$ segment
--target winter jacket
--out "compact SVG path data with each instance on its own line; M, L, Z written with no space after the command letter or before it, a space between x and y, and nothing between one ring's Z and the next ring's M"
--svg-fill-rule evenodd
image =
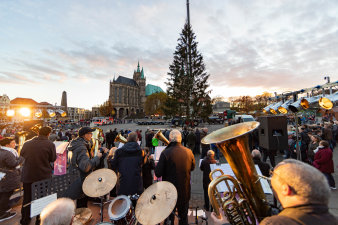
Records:
M143 163L144 159L144 154L137 142L127 142L124 146L116 150L113 158L109 160L110 165L113 170L118 172L118 184L116 188L117 190L117 195L126 195L141 194L143 191L142 168Z
M155 169L155 175L158 177L162 177L163 180L171 182L176 187L178 194L177 205L185 204L189 201L190 197L191 189L190 181L191 175L191 171L193 171L195 167L195 159L193 154L191 150L185 147L181 143L175 142L171 142L167 147L161 154L159 161Z
M270 165L268 163L264 162L262 162L260 158L253 158L254 164L258 165L259 168L263 176L269 177L270 175Z
M2 149L0 149L0 172L5 174L5 178L4 176L0 181L0 192L8 192L20 187L20 180L21 176L20 169L16 167L20 165L24 162L24 158L20 156L18 157L14 156L12 152Z
M209 175L211 171L210 164L216 164L216 160L213 158L211 158L207 156L202 160L200 167L200 168L203 172L203 185L208 185L210 182L211 181Z
M85 177L97 167L100 165L100 159L97 155L91 159L90 160L89 153L89 143L81 137L78 137L71 142L68 148L70 156L70 167L72 168L76 168L79 170L81 179L84 180Z
M322 172L325 173L329 173L329 174L334 172L334 166L332 158L332 152L330 148L322 148L321 150L320 148L316 154L315 153L313 165Z
M25 160L22 171L22 176L21 180L25 183L31 183L42 180L47 179L52 177L53 168L51 164L56 160L56 149L54 143L45 136L38 136L24 143L21 151L21 155Z

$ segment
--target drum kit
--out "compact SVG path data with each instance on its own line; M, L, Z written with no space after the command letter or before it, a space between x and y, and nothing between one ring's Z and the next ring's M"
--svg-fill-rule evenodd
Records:
M108 194L114 187L117 181L117 177L113 170L107 169L99 169L87 176L83 183L82 189L87 196L101 199L100 207L101 221L96 225L106 225L110 224L125 225L133 225L137 224L150 225L158 224L165 220L173 211L175 207L177 199L177 191L174 185L165 181L158 182L153 184L149 187L139 196L138 195L128 196L122 195L118 196L111 201L108 208L108 214L111 222L103 222L103 202L104 196ZM132 202L136 200L136 206L134 209Z

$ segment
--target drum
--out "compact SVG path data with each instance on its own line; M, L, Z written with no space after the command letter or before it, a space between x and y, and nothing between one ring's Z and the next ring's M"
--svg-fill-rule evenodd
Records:
M134 224L136 220L134 213L134 211L132 208L131 200L126 196L125 195L121 195L119 196L118 196L114 199L112 201L109 205L108 210L108 214L112 223L114 224L123 225L130 224Z

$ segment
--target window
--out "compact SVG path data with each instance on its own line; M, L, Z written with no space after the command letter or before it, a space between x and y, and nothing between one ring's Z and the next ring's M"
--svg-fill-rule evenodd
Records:
M122 103L122 88L119 88L119 103Z

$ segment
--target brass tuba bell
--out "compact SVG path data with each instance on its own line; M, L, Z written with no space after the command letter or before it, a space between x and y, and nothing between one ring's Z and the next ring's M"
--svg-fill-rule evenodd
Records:
M168 146L170 142L169 143L169 139L168 141L167 139L162 133L160 129L154 136L153 138L155 138L162 141L166 146Z
M119 133L114 140L114 142L116 142L125 143L123 144L127 143L127 139L122 136L121 133Z
M210 201L217 215L220 216L219 208L222 207L225 214L231 224L255 224L252 216L255 215L260 222L264 217L269 216L270 208L266 200L261 184L257 181L259 177L256 171L250 152L248 141L248 133L259 127L259 122L245 122L220 129L215 131L203 138L201 142L204 144L208 144L215 143L222 153L231 167L237 179L237 180L228 175L222 175L212 180L209 185L208 192ZM228 188L228 192L224 193L224 197L222 198L216 187L223 180ZM229 183L233 183L232 188L230 188Z

